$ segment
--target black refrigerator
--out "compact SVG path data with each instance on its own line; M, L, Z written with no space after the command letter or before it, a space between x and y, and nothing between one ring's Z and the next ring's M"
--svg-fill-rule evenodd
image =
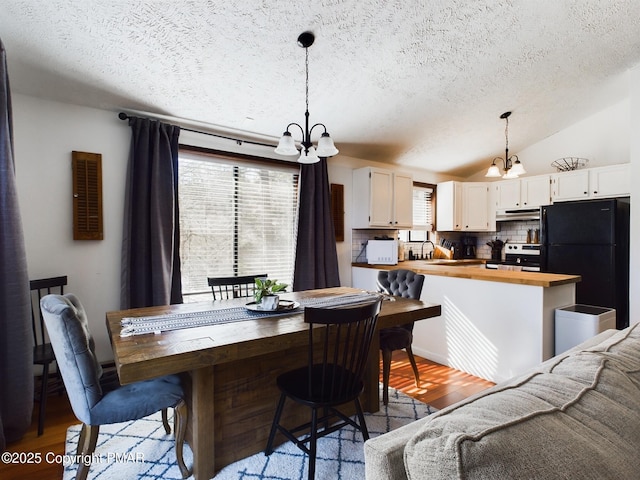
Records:
M576 284L576 303L612 308L616 309L616 325L619 330L629 325L629 219L630 207L628 198L564 202L541 207L541 271L552 273L581 275L582 281Z

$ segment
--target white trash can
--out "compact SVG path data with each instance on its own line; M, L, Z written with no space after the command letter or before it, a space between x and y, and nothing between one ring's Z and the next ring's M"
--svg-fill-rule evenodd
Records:
M616 328L616 313L615 309L587 305L577 304L561 308L555 309L555 356L562 353L585 341L603 331Z

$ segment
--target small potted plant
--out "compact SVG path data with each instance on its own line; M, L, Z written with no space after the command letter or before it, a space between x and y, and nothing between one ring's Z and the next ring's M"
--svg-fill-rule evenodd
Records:
M280 283L276 280L256 278L255 282L254 299L261 310L277 310L279 303L279 296L276 294L285 290L288 285L283 283Z

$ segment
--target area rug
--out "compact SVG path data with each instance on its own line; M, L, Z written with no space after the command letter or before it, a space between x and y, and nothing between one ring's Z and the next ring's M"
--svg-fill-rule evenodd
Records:
M165 433L159 413L138 421L102 426L88 478L106 480L148 480L152 479L177 480L182 478L175 459L174 437ZM215 476L215 480L307 480L307 456L289 441L280 446L268 457L261 452L227 466ZM347 427L319 440L316 464L316 479L347 480L364 479L364 454L361 434L351 427ZM437 410L394 389L389 388L389 406L381 405L380 411L373 414L365 414L367 426L371 437L375 437L433 413ZM80 424L68 428L65 450L65 464L63 480L74 480L77 468L76 464L69 464L75 454L80 431ZM185 461L188 466L192 465L192 452L185 443L184 453Z

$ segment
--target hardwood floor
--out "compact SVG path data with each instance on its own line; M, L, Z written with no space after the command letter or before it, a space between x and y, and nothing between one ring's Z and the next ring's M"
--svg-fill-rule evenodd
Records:
M48 397L45 429L42 436L37 437L37 409L35 409L30 429L20 441L7 445L7 451L34 454L39 454L42 460L32 464L12 464L0 463L0 477L4 480L16 480L27 478L34 480L50 480L62 478L63 466L55 461L55 455L63 455L67 427L79 423L73 413L66 396L52 395ZM390 381L390 386L436 408L441 409L480 391L493 386L493 383L416 356L421 382L420 387L416 387L412 370L405 351L398 351L393 353Z
M487 388L492 387L494 383L436 363L418 356L415 357L420 377L420 387L416 387L414 375L406 353L402 351L393 352L389 385L413 397L438 409L444 408Z
M60 463L55 463L55 455L64 455L64 447L67 427L79 423L72 411L66 395L53 394L48 397L46 409L46 420L43 435L38 437L37 432L38 417L36 403L30 428L20 441L7 445L7 452L19 452L29 454L34 460L38 454L42 459L30 464L8 464L0 461L0 477L4 480L15 480L27 478L37 480L45 480L62 479L63 467Z

